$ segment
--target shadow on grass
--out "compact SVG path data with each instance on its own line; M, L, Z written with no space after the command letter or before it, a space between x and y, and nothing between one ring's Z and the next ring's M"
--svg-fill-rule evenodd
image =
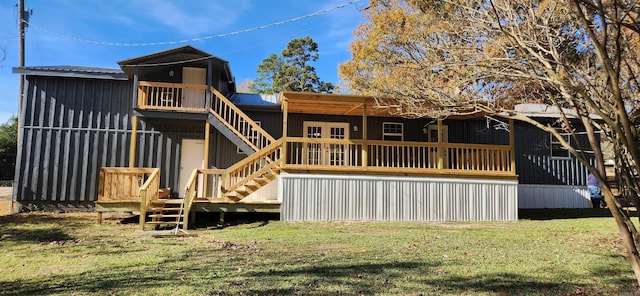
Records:
M4 216L0 216L0 235L8 237L13 241L24 242L48 242L74 240L74 238L68 234L69 230L80 228L87 225L78 220L77 217L70 217L65 215L61 215L44 213L17 214Z
M258 213L250 212L248 213L225 213L224 221L220 221L220 213L198 213L196 216L196 221L195 225L191 225L195 228L220 229L247 224L255 224L255 228L267 226L272 221L279 221L279 213Z
M606 208L599 209L597 208L585 208L583 209L520 209L518 212L519 219L538 220L568 219L585 218L591 218L612 217L611 212ZM638 212L636 211L627 211L631 217L638 217Z
M1 295L19 295L76 294L117 294L135 292L143 294L155 294L159 293L174 294L183 292L206 295L325 295L330 294L349 295L400 294L424 294L428 295L453 294L496 293L511 295L568 295L583 283L553 283L546 280L509 273L493 273L471 276L446 275L441 273L441 266L450 262L422 262L412 261L375 264L368 263L354 264L335 264L312 266L288 265L283 262L270 267L259 263L252 267L261 271L233 271L231 266L217 266L213 263L202 266L189 261L182 258L173 258L157 268L150 265L133 265L110 267L73 274L59 274L16 281L5 281L0 283L3 288ZM180 264L185 267L167 269L167 265ZM220 273L224 269L228 270Z

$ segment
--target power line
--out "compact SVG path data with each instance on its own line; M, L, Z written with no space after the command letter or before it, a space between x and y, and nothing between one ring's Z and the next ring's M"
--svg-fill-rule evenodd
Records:
M230 36L264 29L276 26L294 22L343 8L348 6L357 4L360 0L355 0L330 8L318 11L305 15L293 18L256 27L225 33L174 41L155 42L143 43L124 43L108 42L92 40L69 35L51 31L33 24L23 21L31 27L59 37L87 43L111 46L121 46L130 47L149 46L166 45L186 43Z

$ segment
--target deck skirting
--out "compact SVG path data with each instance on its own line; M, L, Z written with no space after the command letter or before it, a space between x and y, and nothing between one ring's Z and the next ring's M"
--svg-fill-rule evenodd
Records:
M554 185L543 185L521 184L518 187L518 198L519 207L523 209L542 208L591 208L592 206L587 188L586 186Z
M499 179L416 177L390 176L298 174L280 174L278 199L282 201L281 221L320 221L324 220L347 221L359 220L364 221L515 221L518 217L518 182L515 178L510 180Z

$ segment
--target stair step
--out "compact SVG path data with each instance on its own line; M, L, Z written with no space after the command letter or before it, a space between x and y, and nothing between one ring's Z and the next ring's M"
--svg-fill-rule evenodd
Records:
M176 204L178 205L183 203L183 199L159 199L154 201L153 200L152 204Z
M182 220L181 222L171 221L148 221L144 223L147 224L152 224L156 225L163 224L178 224L182 225L183 224Z
M180 209L180 207L173 208L161 207L154 207L150 208L150 211L179 211Z
M152 214L148 216L152 218L176 218L181 217L184 215L172 214Z

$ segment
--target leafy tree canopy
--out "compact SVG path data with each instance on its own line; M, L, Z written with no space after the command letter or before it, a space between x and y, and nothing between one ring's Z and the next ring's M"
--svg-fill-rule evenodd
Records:
M365 14L367 21L358 27L351 45L352 60L340 66L340 76L354 92L375 96L381 105L394 104L400 116L444 118L450 115L475 113L490 114L527 122L548 132L597 177L609 208L619 227L631 265L640 284L640 234L614 195L614 190L606 180L603 158L598 135L605 135L619 152L615 154L618 188L626 188L625 194L639 207L640 181L640 151L638 145L638 129L633 123L639 109L640 89L640 2L631 0L372 0ZM552 125L537 121L535 117L515 111L514 106L523 102L545 103L558 110L560 118ZM591 147L580 147L579 141L569 141L556 129L576 140L578 131L585 131Z
M332 83L321 81L314 68L310 63L315 61L319 58L318 45L309 37L292 39L280 55L272 54L263 60L256 70L259 76L250 87L251 91L257 93L273 94L283 91L302 91L307 92L330 93L333 91L334 87Z
M14 178L16 155L17 157L17 138L18 130L17 117L13 116L5 123L0 126L0 180L11 180Z

